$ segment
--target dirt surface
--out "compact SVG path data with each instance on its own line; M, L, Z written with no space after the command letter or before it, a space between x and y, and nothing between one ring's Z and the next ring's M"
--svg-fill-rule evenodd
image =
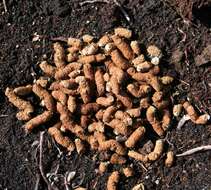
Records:
M204 15L203 10L211 10L206 7L194 9L192 21L186 20L166 1L154 0L132 0L120 1L131 18L130 24L125 18L118 6L113 3L103 3L87 4L80 6L79 1L68 0L42 0L38 1L24 0L5 0L8 12L5 13L3 2L0 3L0 110L0 189L15 190L36 189L36 183L39 189L48 189L40 174L38 167L39 132L35 132L31 135L26 135L22 128L23 123L15 118L16 110L7 100L4 95L5 87L10 86L15 86L29 83L40 74L37 65L44 53L51 57L51 38L62 36L80 36L85 33L89 33L99 36L117 26L123 26L130 27L138 39L147 45L153 43L159 46L164 52L163 62L167 72L171 72L179 80L176 89L181 94L181 98L189 97L201 111L211 113L211 70L210 63L197 67L194 62L194 58L201 53L206 46L211 43L211 19L210 14ZM132 178L122 179L119 185L119 189L131 189L136 183L143 183L146 189L196 189L211 190L211 153L209 151L182 158L178 158L172 168L164 168L162 159L147 167L147 171L138 163L134 161L136 175ZM45 174L49 173L53 174L57 170L57 176L51 175L50 180L59 185L59 189L65 189L64 182L65 172L76 171L76 175L70 184L70 188L80 185L89 189L104 190L109 172L101 176L96 174L95 169L98 165L94 152L87 152L83 158L76 155L68 155L64 152L60 153L60 147L58 148L48 135L44 134L43 166ZM201 126L187 122L179 132L174 126L169 132L166 139L170 146L176 153L180 153L188 149L202 145L211 144L211 125ZM38 41L33 41L35 34L40 35Z

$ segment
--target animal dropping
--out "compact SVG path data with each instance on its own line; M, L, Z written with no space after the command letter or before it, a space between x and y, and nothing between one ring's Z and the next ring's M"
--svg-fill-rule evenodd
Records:
M83 159L89 151L96 153L95 158L98 165L98 173L102 175L107 171L110 172L106 186L108 190L114 190L118 189L118 184L122 177L131 178L135 173L131 164L134 160L148 164L164 158L162 155L166 155L165 164L166 167L171 167L174 162L174 154L171 150L166 153L164 148L165 144L164 138L166 133L174 122L172 122L173 116L175 121L185 112L193 123L203 125L207 123L210 119L210 115L206 113L199 113L189 101L174 100L173 92L174 82L174 77L163 74L163 68L167 67L161 63L162 51L157 46L153 45L146 47L146 51L142 50L137 40L132 40L132 31L122 27L118 27L111 33L107 33L98 39L90 34L85 34L80 39L72 37L67 38L67 44L58 42L52 43L53 55L53 60L48 62L46 57L39 65L40 70L42 71L39 77L34 83L14 88L6 88L5 95L10 103L15 106L17 110L16 119L25 121L24 128L25 132L30 133L39 129L46 130L59 146L71 153L73 151ZM142 143L152 140L150 149L143 151L147 145ZM99 153L108 155L103 159L97 156ZM122 165L121 169L114 171L115 165ZM139 185L133 189L143 188ZM41 111L37 105L42 105ZM81 187L76 189L86 189Z

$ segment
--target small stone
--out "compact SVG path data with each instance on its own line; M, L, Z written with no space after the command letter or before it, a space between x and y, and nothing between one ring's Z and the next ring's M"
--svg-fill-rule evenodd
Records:
M160 181L158 178L156 181L155 179L155 184L158 185L159 185Z

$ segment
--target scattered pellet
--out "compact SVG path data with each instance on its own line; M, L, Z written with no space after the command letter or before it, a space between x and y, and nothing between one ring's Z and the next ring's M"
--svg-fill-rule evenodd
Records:
M169 151L168 153L167 151L167 156L165 162L165 166L167 167L171 167L173 165L174 159L174 155L173 151Z
M110 190L117 190L117 185L119 181L120 175L119 177L119 172L117 171L113 171L115 172L111 172L113 173L109 176L107 184L107 189Z

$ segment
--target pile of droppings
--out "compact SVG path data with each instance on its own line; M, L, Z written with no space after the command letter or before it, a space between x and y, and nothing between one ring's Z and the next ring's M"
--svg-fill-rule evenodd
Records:
M66 43L61 43L57 42L53 44L54 56L52 63L43 60L39 65L43 75L32 84L15 88L16 89L7 88L5 94L11 103L20 110L16 115L17 119L25 121L24 130L29 133L43 124L57 143L67 149L70 153L76 150L79 155L83 157L87 151L92 150L105 155L98 158L99 166L97 173L102 174L108 170L108 165L122 165L121 171L108 171L112 174L108 177L107 188L109 190L117 189L117 185L121 176L130 177L134 175L131 158L146 164L156 161L164 152L164 139L166 131L169 129L173 117L178 118L184 110L192 121L197 124L206 124L210 117L208 114L199 115L192 105L188 101L176 102L172 99L172 86L174 86L174 78L170 76L161 75L162 63L162 53L160 49L153 44L145 48L140 48L139 41L131 40L133 32L124 28L116 28L113 34L106 34L97 40L92 35L85 35L80 39L72 38L68 38ZM40 104L43 108L43 113L32 118L35 111L32 102L23 99L33 94L40 98ZM174 153L170 150L166 150L165 166L171 167L174 160ZM53 118L56 124L50 127L45 124ZM155 140L155 144L152 143L151 139Z

